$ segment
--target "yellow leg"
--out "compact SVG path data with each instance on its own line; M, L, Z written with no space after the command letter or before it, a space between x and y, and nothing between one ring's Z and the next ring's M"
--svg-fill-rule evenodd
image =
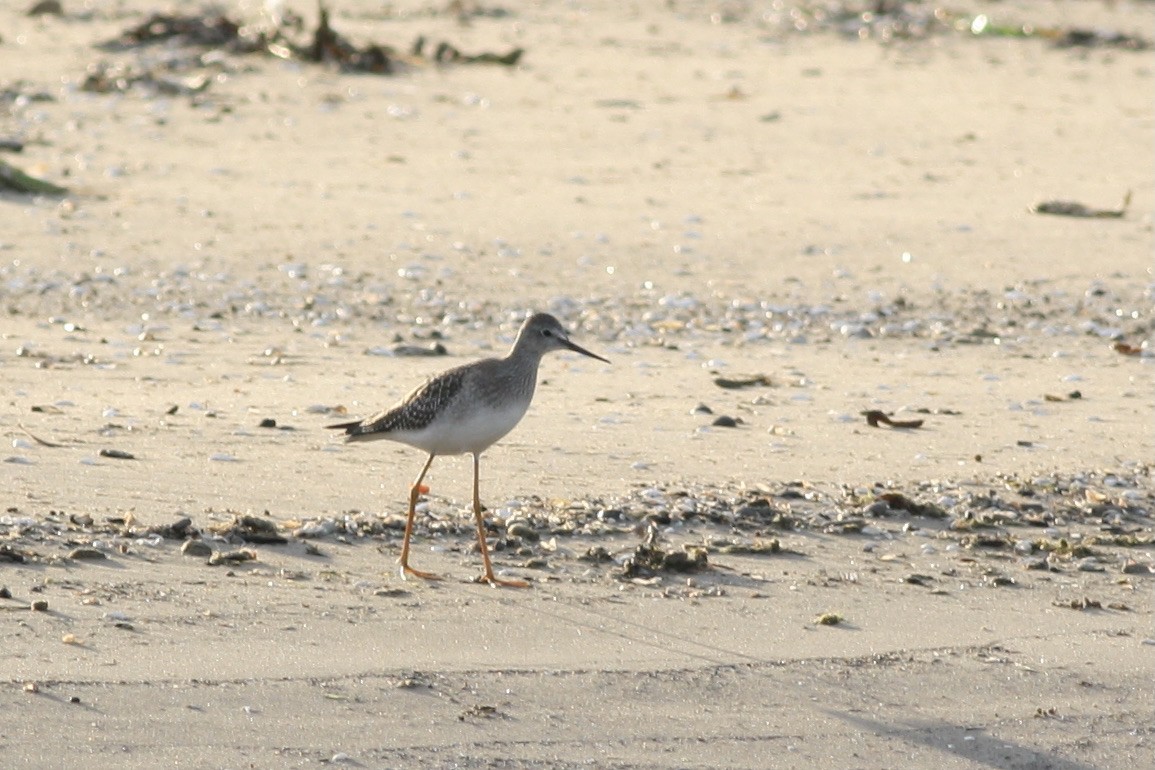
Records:
M479 453L473 453L473 508L476 522L478 541L484 564L484 574L478 578L477 582L483 582L495 586L502 586L524 588L528 588L530 583L520 580L507 580L496 577L493 571L487 546L484 520L479 495Z
M401 569L401 576L404 580L410 575L429 580L440 579L435 574L414 569L408 564L410 543L416 512L415 508L419 496L422 482L436 455L430 454L425 464L410 490L409 506L400 559Z

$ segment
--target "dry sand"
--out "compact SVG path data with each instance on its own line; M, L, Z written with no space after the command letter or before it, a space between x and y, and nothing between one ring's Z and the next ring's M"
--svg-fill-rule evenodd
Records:
M175 96L144 85L119 93L83 91L86 68L103 60L155 67L189 58L177 45L108 53L95 47L160 9L147 2L66 3L66 15L29 18L10 3L0 10L1 136L26 144L5 160L71 189L63 199L3 195L0 212L5 510L0 516L0 611L0 764L9 767L186 767L1055 768L1148 767L1153 751L1152 510L1152 62L1150 53L944 31L913 41L851 40L828 29L790 33L769 3L559 3L482 6L463 23L442 4L332 3L334 27L358 43L449 40L466 52L527 49L520 65L415 66L388 78L257 56L228 56L161 76L205 89ZM521 426L482 459L498 569L533 580L531 590L495 590L468 581L479 569L468 516L469 462L438 459L417 534L415 563L448 579L405 583L396 576L397 528L421 453L397 445L343 446L322 426L390 404L431 371L504 350L525 311L551 310L612 366L562 354L546 359L535 404ZM1150 34L1151 2L959 3L959 19ZM1031 205L1062 198L1111 209L1133 191L1123 218L1074 218L1031 213ZM255 559L212 567L180 550L195 531L218 553L247 549ZM669 553L706 554L707 568L687 574L637 563ZM287 543L246 542L235 525L245 515L271 524ZM867 426L864 409L925 421L917 430ZM394 346L443 343L448 357L391 356ZM530 527L537 539L507 537L510 521ZM313 27L312 4L285 3ZM765 377L736 390L715 381ZM256 20L257 3L227 9ZM94 547L105 559L67 558ZM157 534L187 516L188 530Z

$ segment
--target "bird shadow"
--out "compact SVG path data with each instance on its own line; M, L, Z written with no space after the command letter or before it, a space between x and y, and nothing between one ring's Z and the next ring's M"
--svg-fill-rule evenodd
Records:
M915 720L889 723L830 709L822 709L830 717L855 725L858 729L951 754L959 758L976 764L993 768L1021 767L1026 768L1046 768L1050 770L1098 770L1092 765L1039 751L1007 739L990 734L980 727L956 725L934 720Z

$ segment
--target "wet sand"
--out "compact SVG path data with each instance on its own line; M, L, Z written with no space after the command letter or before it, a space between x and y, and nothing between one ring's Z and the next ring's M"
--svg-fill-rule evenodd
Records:
M644 12L607 3L478 11L464 23L440 6L333 5L333 27L359 43L449 40L464 52L526 50L518 66L414 63L389 78L237 53L198 61L173 44L111 52L97 49L155 9L137 1L38 19L0 10L1 136L25 144L5 161L71 189L62 199L3 194L0 248L6 499L0 522L3 689L0 755L8 766L498 767L1139 768L1152 753L1152 331L1150 54L1103 46L1056 47L1053 36L974 36L946 30L908 41L851 40L819 23L803 34L753 10L686 2ZM520 427L482 457L482 486L498 571L533 582L524 592L477 586L467 459L439 458L418 520L414 564L444 575L442 582L401 581L395 569L408 488L423 456L400 445L345 446L323 426L389 405L433 371L504 350L528 311L549 310L612 365L557 353L544 361L536 401ZM1153 9L1129 2L976 6L993 24L1148 32ZM126 62L173 79L175 94L145 84L120 92L82 90L86 67ZM1030 208L1057 199L1112 210L1132 196L1122 218L1047 216ZM870 410L920 427L870 426ZM440 343L445 356L406 355Z

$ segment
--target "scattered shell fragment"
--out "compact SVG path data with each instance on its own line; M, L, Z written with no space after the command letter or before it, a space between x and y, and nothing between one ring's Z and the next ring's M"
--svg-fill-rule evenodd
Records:
M843 616L834 612L827 612L819 615L814 620L815 624L820 625L832 626L841 624L844 620Z

